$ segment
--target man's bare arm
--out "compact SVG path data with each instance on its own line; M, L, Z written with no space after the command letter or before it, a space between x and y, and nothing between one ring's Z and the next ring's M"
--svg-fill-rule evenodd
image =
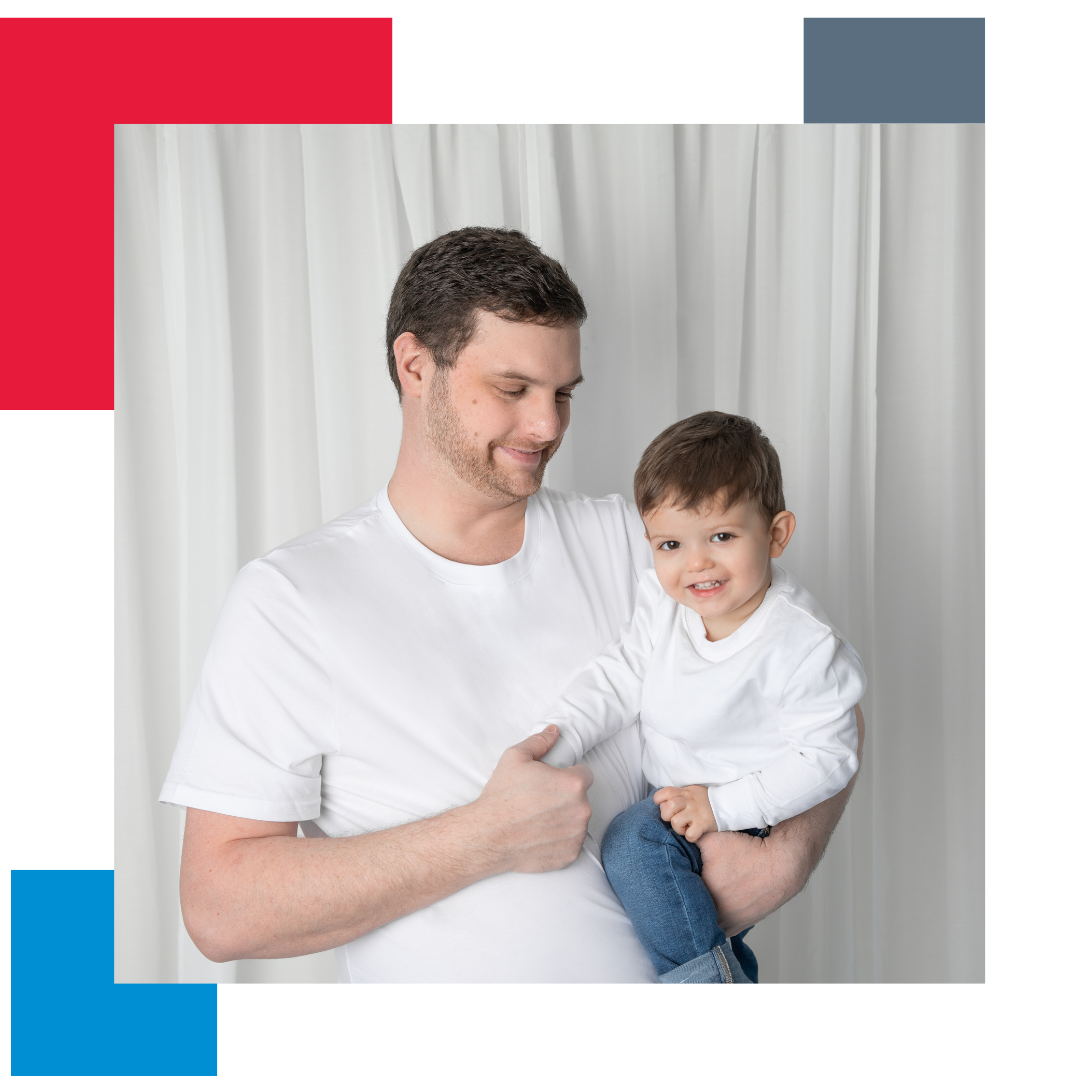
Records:
M561 868L578 857L591 813L586 793L592 778L587 766L557 770L538 761L554 744L558 733L552 730L531 737L505 752L477 801L429 819L355 837L306 839L296 837L296 823L262 822L188 809L180 877L180 898L185 925L198 948L211 960L298 956L338 946L484 878L508 871L535 872Z
M703 863L702 876L717 906L721 925L728 936L741 932L767 916L800 892L823 855L830 836L841 816L855 784L854 776L845 789L828 800L795 817L776 825L768 838L762 839L735 832L706 833L698 841ZM858 753L861 762L864 734L864 721L861 709L857 704L855 708L858 730Z

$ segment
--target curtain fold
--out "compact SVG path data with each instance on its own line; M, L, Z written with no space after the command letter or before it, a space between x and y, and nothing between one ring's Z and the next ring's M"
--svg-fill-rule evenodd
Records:
M183 931L176 896L180 824L176 810L155 803L221 599L241 564L368 499L391 474L402 421L385 363L384 316L392 285L410 250L446 230L472 224L519 227L567 266L590 307L581 338L585 383L575 396L573 424L545 482L593 494L630 493L633 470L644 446L671 421L712 407L753 416L778 446L797 531L783 562L809 587L863 656L870 677L867 750L855 795L809 888L749 934L766 981L976 981L982 979L982 126L176 126L116 128L117 569L116 972L118 980L318 981L336 978L331 956L213 965L198 954Z

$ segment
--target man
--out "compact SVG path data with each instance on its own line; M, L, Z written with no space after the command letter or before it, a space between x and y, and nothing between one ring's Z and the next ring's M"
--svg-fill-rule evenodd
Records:
M161 798L188 807L181 872L181 905L192 940L211 960L298 955L336 947L343 981L653 981L657 978L599 864L597 846L611 817L644 795L637 731L633 728L596 748L580 766L560 771L540 762L558 733L524 737L580 666L612 640L631 613L637 578L650 561L640 522L619 496L590 500L541 488L543 472L568 427L572 392L581 380L578 338L586 307L565 271L518 232L473 228L444 235L413 253L395 285L387 323L388 363L404 409L402 443L394 475L372 502L246 566L226 600ZM729 935L750 925L801 889L842 809L844 795L776 828L768 840L718 833L703 848L705 875Z

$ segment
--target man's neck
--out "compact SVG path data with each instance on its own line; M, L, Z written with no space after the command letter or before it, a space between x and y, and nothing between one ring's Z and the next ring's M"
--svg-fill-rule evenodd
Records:
M413 536L433 552L451 561L474 565L491 565L512 558L521 548L524 538L526 499L508 496L502 501L478 491L454 473L452 469L418 442L408 445L404 439L395 469L386 493L398 517Z

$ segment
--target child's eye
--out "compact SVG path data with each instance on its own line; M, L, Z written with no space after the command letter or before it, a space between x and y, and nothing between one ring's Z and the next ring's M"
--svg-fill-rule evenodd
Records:
M710 540L714 541L725 542L733 538L733 534L723 533L717 533L712 536Z
M665 551L674 551L681 545L676 541L670 540L664 542L659 545L658 550Z

